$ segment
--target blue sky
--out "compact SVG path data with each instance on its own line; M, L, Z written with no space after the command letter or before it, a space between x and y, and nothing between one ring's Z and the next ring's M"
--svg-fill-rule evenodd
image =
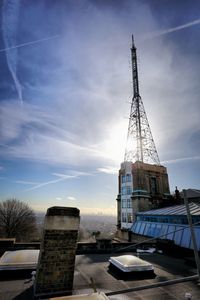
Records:
M36 210L44 210L53 205L67 205L79 207L82 213L116 213L117 173L124 156L132 92L130 50L132 33L134 34L138 55L140 90L161 163L167 167L171 190L186 188L200 188L200 117L200 71L200 1L176 1L86 0L63 0L58 1L44 0L25 1L5 0L1 2L0 22L2 30L0 34L0 123L0 200L15 197L28 203Z

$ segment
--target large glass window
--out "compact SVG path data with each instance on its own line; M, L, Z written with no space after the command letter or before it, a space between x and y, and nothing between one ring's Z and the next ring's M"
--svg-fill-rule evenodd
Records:
M123 184L124 183L126 182L126 176L124 175L122 175L121 179Z
M130 187L122 187L121 190L121 194L124 195L131 195L132 191L132 188Z
M126 213L122 212L122 222L126 222Z
M127 208L131 208L132 207L131 203L131 199L127 199Z
M126 182L131 182L131 174L126 174Z
M132 223L132 214L131 213L127 213L127 217L128 223Z
M126 195L126 187L122 187L121 189L121 193L122 195Z
M127 182L131 182L131 174L127 173L129 174L123 175L121 177L121 182L123 183Z
M127 203L126 200L123 199L122 202L122 208L126 208L127 207Z
M131 187L126 187L126 191L127 195L131 195L132 191Z

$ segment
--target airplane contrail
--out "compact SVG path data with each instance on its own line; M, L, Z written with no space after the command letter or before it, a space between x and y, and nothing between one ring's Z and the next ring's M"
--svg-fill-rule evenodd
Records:
M52 36L45 38L32 41L24 43L9 47L1 49L0 48L0 52L3 52L18 48L20 48L26 46L27 46L38 43L52 39L59 37L59 35L56 35Z
M160 163L165 164L177 163L181 162L193 160L199 160L200 158L200 156L195 156L191 157L185 157L181 158L173 159L167 161L163 161Z
M10 72L13 79L14 83L18 96L21 106L23 103L22 87L17 74L17 69L18 57L17 48L18 48L38 43L57 37L58 36L53 36L21 44L16 45L17 37L17 32L19 16L20 5L21 1L19 0L5 0L3 1L2 12L2 26L3 36L5 47L4 49L0 49L0 52L5 52L8 66Z
M2 8L2 25L3 37L6 48L12 47L16 42L17 33L18 21L20 5L20 1L10 0L4 0ZM18 96L21 104L23 104L22 90L20 82L17 76L17 51L13 51L12 53L10 52L6 52L6 55L8 67L13 79Z
M177 31L193 26L200 24L200 19L199 19L186 23L185 24L174 27L168 29L155 32L150 33L145 37L144 37L143 41L146 40L161 36L169 33Z
M60 178L53 180L41 183L34 186L23 191L26 192L31 191L37 189L38 189L47 185L48 185L56 183L67 180L68 179L76 178L79 176L75 175L66 175L60 176L56 175L56 173L54 174Z

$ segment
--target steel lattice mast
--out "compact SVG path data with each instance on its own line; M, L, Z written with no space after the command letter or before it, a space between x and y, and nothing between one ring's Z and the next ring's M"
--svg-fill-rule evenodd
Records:
M140 161L146 163L148 163L160 165L160 163L158 155L148 121L145 111L143 103L139 93L139 85L138 76L137 59L136 48L134 43L133 34L132 37L132 41L131 54L132 66L133 88L133 95L130 114L128 130L126 150L125 153L124 161L132 161L130 162Z

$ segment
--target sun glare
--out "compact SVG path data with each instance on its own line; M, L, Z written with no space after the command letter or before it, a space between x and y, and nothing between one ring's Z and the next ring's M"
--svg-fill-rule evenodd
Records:
M104 144L104 149L105 155L117 163L121 163L123 160L125 151L127 132L127 120L123 120L117 124L114 125L110 128L107 139Z

